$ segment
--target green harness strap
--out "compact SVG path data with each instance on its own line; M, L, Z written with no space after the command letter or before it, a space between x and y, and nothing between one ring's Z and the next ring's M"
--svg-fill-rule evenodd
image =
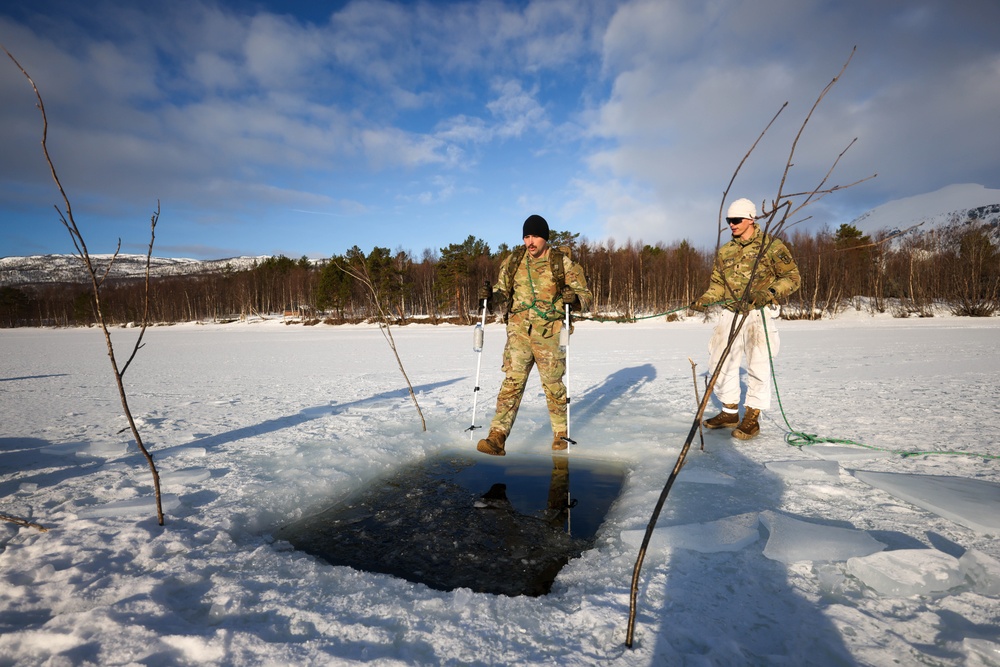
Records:
M513 305L514 283L514 277L519 266L526 257L526 247L522 246L515 250L507 265L507 303L510 304L507 315L515 314L529 310L534 310L539 316L548 321L555 321L563 318L564 312L555 308L555 302L537 298L533 281L531 275L531 257L527 257L526 263L529 284L532 295L531 303L522 302L517 310ZM563 264L564 253L554 247L549 249L549 264L556 287L556 298L561 300L561 293L565 283L565 268Z

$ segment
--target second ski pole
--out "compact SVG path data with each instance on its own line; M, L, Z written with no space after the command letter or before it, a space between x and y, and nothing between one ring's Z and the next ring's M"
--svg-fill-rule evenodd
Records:
M570 437L570 406L571 402L570 387L570 351L571 305L565 304L565 318L564 325L560 333L560 347L565 354L565 378L564 383L566 390L566 412L567 428L564 440L568 443L574 445L578 443Z
M477 404L478 394L480 390L479 386L483 346L484 342L484 332L489 298L487 297L482 300L482 308L481 319L474 329L474 344L473 348L477 355L477 362L472 411L472 421L469 428L471 441L475 439L474 431L477 427L475 423L476 419ZM490 283L487 281L483 283L488 291L490 287Z

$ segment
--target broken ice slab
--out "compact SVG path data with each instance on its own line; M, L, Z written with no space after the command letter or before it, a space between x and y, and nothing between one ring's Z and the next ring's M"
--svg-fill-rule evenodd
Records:
M769 536L763 552L767 558L786 563L805 561L843 561L853 557L864 556L884 549L887 545L876 540L863 530L815 524L770 511L760 512L760 520L769 531Z
M965 526L977 532L990 535L1000 535L1000 484L988 481L951 476L855 471L854 476L865 483L885 491L895 497Z
M851 558L847 562L847 570L866 585L882 595L896 597L910 597L948 590L963 583L964 578L957 558L934 549L904 549L877 553L867 556Z
M963 574L971 581L974 590L982 595L995 596L1000 596L1000 561L993 558L975 549L969 549L959 559L959 564Z
M127 445L123 442L76 442L44 446L40 451L46 454L61 456L67 456L101 458L114 458L124 455L127 451Z
M208 479L211 475L209 470L202 468L189 468L160 474L160 480L163 485L179 485L194 484Z
M77 518L93 518L117 516L131 516L155 513L156 509L155 497L151 496L142 497L108 503L104 505L85 508L77 512ZM164 512L172 511L180 506L179 496L172 494L161 494L161 506Z
M839 481L840 475L840 465L835 461L790 460L766 462L765 466L773 472L786 479L795 479L813 481Z
M728 517L712 522L656 527L647 548L647 553L662 552L670 548L680 548L706 553L740 550L759 539L758 522L758 514L753 512ZM634 548L640 547L645 534L645 529L621 531L622 541Z
M690 483L709 484L731 486L735 484L735 478L722 472L703 468L691 468L685 467L676 479L677 483Z
M808 453L825 460L844 462L882 458L887 458L895 455L895 452L858 446L826 445L821 445L802 446L801 451Z

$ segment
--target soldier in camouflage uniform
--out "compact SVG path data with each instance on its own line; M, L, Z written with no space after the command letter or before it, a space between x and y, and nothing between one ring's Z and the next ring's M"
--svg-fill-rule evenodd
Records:
M714 388L715 397L724 405L720 413L704 422L707 428L737 427L731 433L736 438L748 440L758 435L760 411L770 409L770 356L778 353L779 339L775 321L779 312L775 301L796 291L800 284L799 271L788 249L782 241L764 233L754 221L756 214L755 204L747 199L739 199L731 204L726 217L734 238L719 249L709 287L704 294L691 304L692 309L702 311L709 305L722 301L726 312L717 325L709 344L711 370L716 368L727 345L733 319L747 313L746 320L733 343ZM745 356L748 377L744 417L739 419L740 386L739 381L740 365ZM746 301L743 296L756 262L757 268Z
M565 308L587 309L592 298L581 267L559 250L548 246L549 230L545 218L532 214L525 221L523 227L524 247L517 249L506 258L500 268L498 281L492 290L486 286L480 289L479 299L486 299L491 312L493 302L503 302L507 330L507 342L504 350L502 367L505 377L497 398L496 412L488 436L477 443L477 450L492 455L504 455L506 439L514 423L530 371L536 363L546 399L553 433L552 450L566 449L567 425L567 396L563 378L566 367L565 351L560 348L560 333L564 327Z

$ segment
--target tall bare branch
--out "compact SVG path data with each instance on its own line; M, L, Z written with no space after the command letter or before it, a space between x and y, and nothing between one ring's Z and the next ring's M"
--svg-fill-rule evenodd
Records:
M111 261L100 276L92 260L83 237L73 215L71 202L62 184L48 150L47 140L48 126L47 118L42 97L34 81L13 55L1 44L0 47L26 78L34 92L42 120L42 149L52 177L62 199L65 210L61 211L56 207L60 220L68 232L77 251L77 255L87 270L92 286L92 296L98 321L103 332L122 407L137 446L146 460L152 474L156 505L156 511L159 525L164 525L159 475L152 456L144 444L130 409L123 381L123 369L119 369L111 336L101 306L101 289L120 250L120 240ZM151 238L147 263L147 291L146 296L148 305L148 271L153 242ZM152 218L152 227L154 231L159 215L159 204ZM145 332L147 307L141 331ZM131 356L125 366L132 361ZM140 344L137 340L136 351Z

